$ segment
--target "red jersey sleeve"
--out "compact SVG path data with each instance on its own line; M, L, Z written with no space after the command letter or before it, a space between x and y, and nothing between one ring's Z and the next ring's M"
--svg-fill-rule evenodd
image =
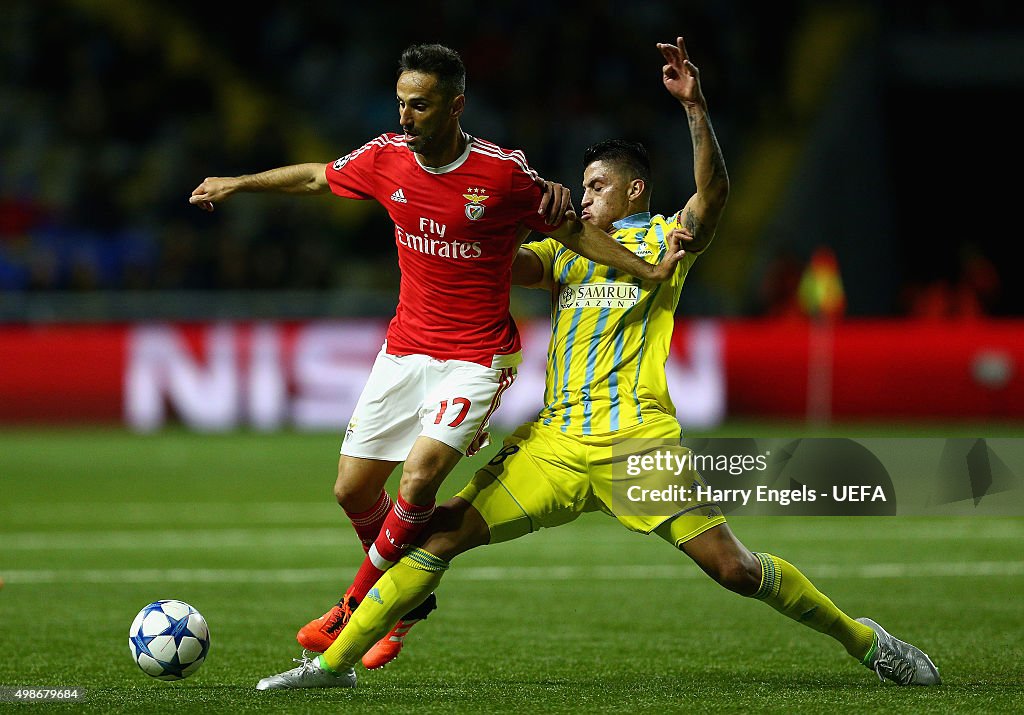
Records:
M378 152L385 145L386 135L382 135L350 153L327 165L325 174L331 191L341 197L364 200L376 198L375 166Z
M512 175L511 186L511 193L513 201L521 213L521 222L532 230L545 235L551 232L561 224L551 225L547 224L543 216L538 213L543 192L540 182L542 181L535 171L529 167L522 152L518 151L512 153L517 159Z

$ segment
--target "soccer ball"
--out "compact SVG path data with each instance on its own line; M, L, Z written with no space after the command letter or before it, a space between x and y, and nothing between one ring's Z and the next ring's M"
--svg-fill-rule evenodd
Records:
M129 646L135 662L144 673L159 680L172 681L184 679L197 671L207 656L210 645L209 628L203 616L189 604L178 600L160 600L145 606L134 619L129 632Z

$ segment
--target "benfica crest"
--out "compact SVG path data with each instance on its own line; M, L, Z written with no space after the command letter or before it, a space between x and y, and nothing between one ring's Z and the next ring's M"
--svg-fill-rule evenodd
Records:
M475 221L481 218L484 214L486 208L483 202L487 200L489 196L485 194L485 190L480 188L468 188L467 193L463 194L464 198L469 202L465 206L465 214L468 219Z

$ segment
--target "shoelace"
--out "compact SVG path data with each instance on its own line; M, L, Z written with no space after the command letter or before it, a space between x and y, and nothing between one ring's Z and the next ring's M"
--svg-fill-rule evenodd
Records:
M340 612L335 615L328 622L322 630L327 634L333 634L345 626L351 615L351 611L347 608L343 607Z
M293 658L292 661L300 664L299 667L304 672L311 671L317 669L315 658L309 658L305 650L304 649L301 658Z
M874 670L883 682L887 675L901 685L907 685L912 679L916 668L904 657L898 655L892 651L886 649L876 655Z

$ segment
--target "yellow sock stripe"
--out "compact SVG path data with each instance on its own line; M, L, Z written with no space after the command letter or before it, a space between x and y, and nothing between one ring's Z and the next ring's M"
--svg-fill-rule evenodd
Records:
M420 570L435 572L444 571L449 568L449 563L432 554L420 548L413 548L400 560L412 568Z
M760 586L758 590L752 597L761 600L772 597L777 596L781 586L781 570L774 557L769 554L754 552L754 555L759 559L762 569L762 577Z

